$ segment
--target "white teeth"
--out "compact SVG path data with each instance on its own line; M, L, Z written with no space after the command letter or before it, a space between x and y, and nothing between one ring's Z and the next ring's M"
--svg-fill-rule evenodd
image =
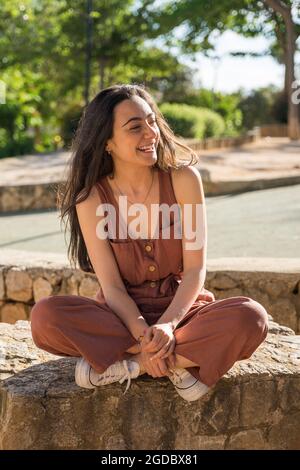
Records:
M145 151L150 150L154 150L154 145L153 145L149 147L142 147L138 149L140 150L144 150Z

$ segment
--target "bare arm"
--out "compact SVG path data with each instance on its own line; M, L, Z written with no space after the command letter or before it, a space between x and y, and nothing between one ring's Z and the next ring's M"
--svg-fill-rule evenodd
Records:
M90 260L100 285L107 304L126 326L134 338L138 339L143 333L148 326L146 322L133 299L129 296L122 279L113 253L108 240L97 237L96 230L97 225L101 218L96 215L96 210L101 201L97 188L93 187L88 197L83 202L76 204L76 210L81 230L83 236Z
M183 264L184 268L182 280L171 303L156 324L167 323L171 323L173 331L179 322L189 310L199 294L204 284L206 276L207 225L204 193L200 173L192 167L188 167L173 172L173 186L177 201L181 205L183 222L182 227ZM194 242L186 237L187 233L185 229L196 231L196 237ZM186 204L189 204L191 212L189 214ZM196 212L198 210L198 222L197 224Z

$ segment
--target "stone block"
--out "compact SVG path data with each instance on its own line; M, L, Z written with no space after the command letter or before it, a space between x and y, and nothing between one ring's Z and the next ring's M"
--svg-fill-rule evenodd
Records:
M1 321L6 323L13 324L17 321L20 320L26 320L28 317L28 307L27 307L22 303L6 303L1 309Z
M33 295L32 286L32 280L28 273L24 270L20 268L11 267L7 273L5 281L6 283L6 287L7 295L8 299L19 301L28 302L32 299Z
M41 299L45 297L47 297L53 294L53 290L51 284L46 280L43 278L39 277L33 281L33 291L34 301L37 302Z

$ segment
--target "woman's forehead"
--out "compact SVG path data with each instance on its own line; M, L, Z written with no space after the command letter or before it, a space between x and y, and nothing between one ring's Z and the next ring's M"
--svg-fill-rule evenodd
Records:
M139 97L134 97L131 99L127 99L118 104L115 109L115 116L117 121L121 124L124 122L132 117L138 117L145 118L148 114L152 112L152 109L146 101Z

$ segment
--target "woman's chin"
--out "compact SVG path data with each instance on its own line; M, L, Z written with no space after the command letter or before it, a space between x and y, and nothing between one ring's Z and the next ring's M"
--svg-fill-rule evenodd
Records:
M146 165L152 165L156 163L157 161L157 157L156 153L154 154L152 154L149 156L138 155L138 160L139 162L143 162Z

